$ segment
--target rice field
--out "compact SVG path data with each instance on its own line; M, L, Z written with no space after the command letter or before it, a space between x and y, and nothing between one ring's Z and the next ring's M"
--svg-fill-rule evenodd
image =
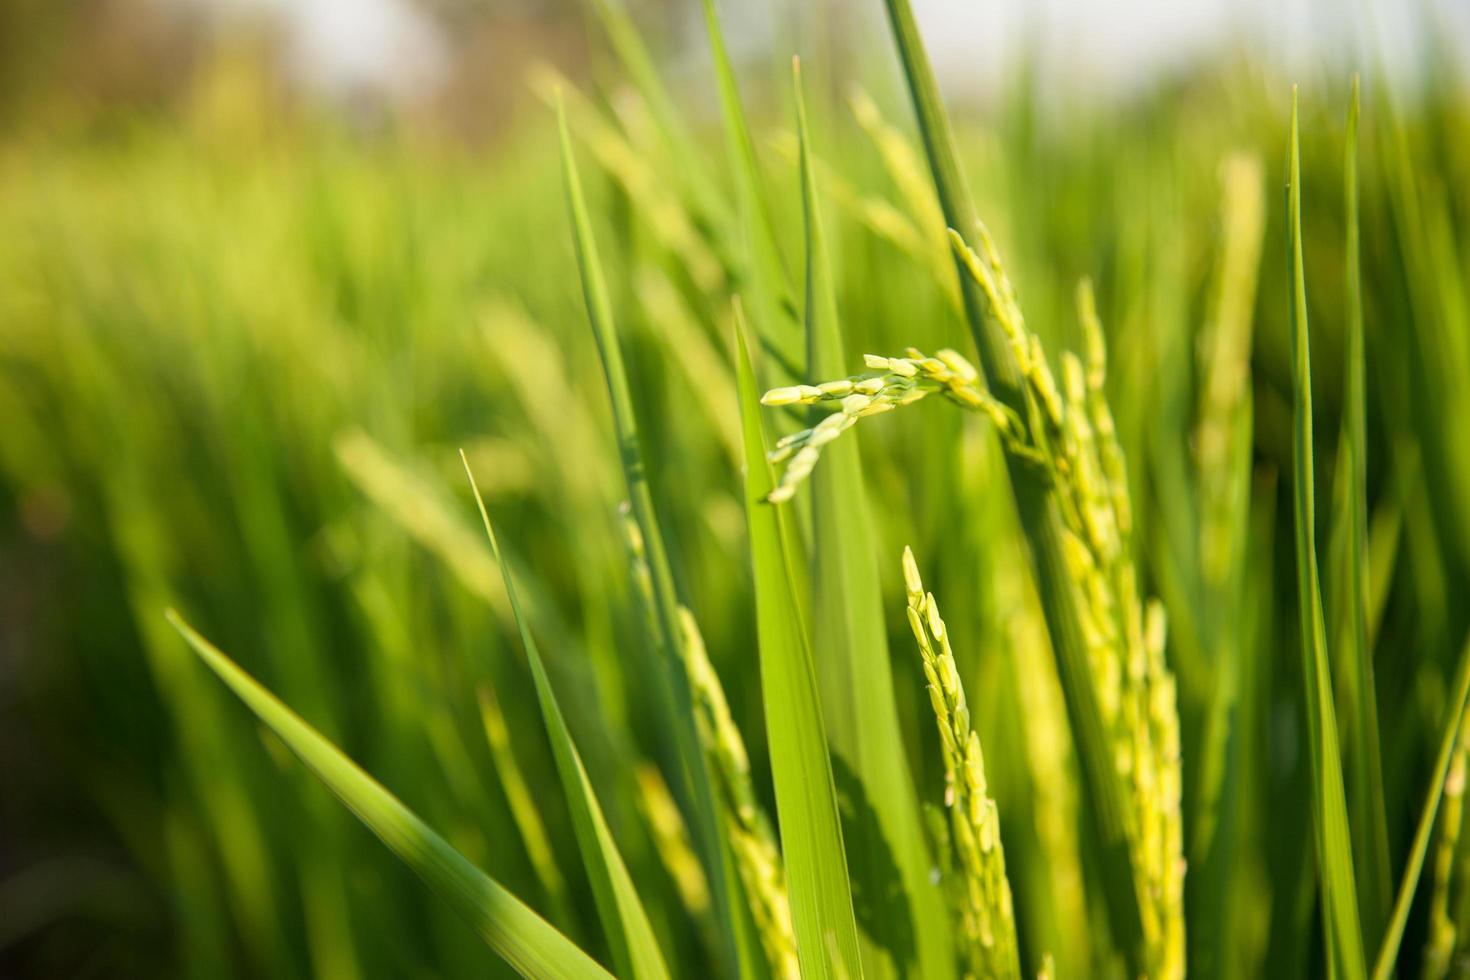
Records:
M6 976L823 978L1463 976L1470 958L1470 835L1463 834L1470 640L1470 85L1450 54L1411 79L1331 68L1295 79L1245 57L1211 63L1113 103L1045 97L1047 79L1025 69L983 106L944 98L907 0L890 0L859 77L829 59L732 63L713 0L702 4L707 59L696 82L670 79L641 25L613 0L588 5L597 72L542 63L524 81L537 107L494 144L472 148L396 125L368 134L308 113L278 113L258 65L218 58L170 114L50 120L0 140L0 970Z

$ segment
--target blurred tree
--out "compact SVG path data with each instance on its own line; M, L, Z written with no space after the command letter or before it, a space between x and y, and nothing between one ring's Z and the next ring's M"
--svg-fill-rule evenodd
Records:
M0 115L13 120L32 107L59 99L79 102L85 110L121 105L156 105L172 101L187 84L206 46L202 11L179 4L166 5L146 0L0 0Z

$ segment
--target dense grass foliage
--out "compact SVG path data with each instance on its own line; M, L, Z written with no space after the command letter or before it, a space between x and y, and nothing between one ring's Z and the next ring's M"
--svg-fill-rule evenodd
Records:
M671 94L620 6L594 2L610 70L580 88L545 68L529 81L547 105L499 145L472 154L403 130L351 136L327 121L274 117L237 66L220 68L176 117L59 121L0 143L0 866L0 972L203 976L815 976L1447 976L1470 950L1470 835L1463 833L1470 648L1470 95L1443 64L1417 88L1329 75L1292 85L1242 61L1113 105L1044 97L1028 75L982 111L946 112L903 0L889 2L895 54L860 79L815 76L763 90L728 62L714 3L704 5L713 63L699 90Z

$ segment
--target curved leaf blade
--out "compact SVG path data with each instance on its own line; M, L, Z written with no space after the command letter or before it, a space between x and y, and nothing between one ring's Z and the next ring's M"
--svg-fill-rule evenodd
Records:
M486 943L522 975L537 980L609 980L612 975L516 897L466 859L383 786L171 610L164 615L204 663L226 684L379 839L446 901L479 933Z

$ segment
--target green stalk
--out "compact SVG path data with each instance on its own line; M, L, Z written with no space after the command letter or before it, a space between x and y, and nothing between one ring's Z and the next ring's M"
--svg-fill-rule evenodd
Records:
M1091 816L1089 831L1095 836L1114 939L1138 972L1144 962L1143 931L1133 874L1134 858L1127 828L1126 790L1114 764L1098 698L1091 679L1086 641L1063 543L1064 527L1055 492L1014 454L1007 454L1006 464L1061 679L1070 724L1078 750ZM980 239L980 222L958 161L949 121L908 0L884 0L908 84L945 221L969 240ZM956 260L964 309L988 385L995 398L1022 418L1028 417L1021 370L985 293Z
M1388 980L1396 960L1413 899L1422 870L1439 807L1442 798L1470 694L1470 643L1467 643L1461 655L1455 681L1454 695L1449 705L1449 715L1445 724L1429 789L1394 906L1374 967L1373 980Z
M660 654L660 669L654 678L665 741L674 747L675 788L685 806L724 929L726 961L734 973L743 958L734 939L738 933L731 890L734 886L725 876L725 847L720 834L719 812L706 759L701 747L685 661L682 655L677 592L647 478L629 384L607 290L562 108L558 105L563 173L586 309L604 371L632 515L643 538L653 591L658 632L652 639Z

